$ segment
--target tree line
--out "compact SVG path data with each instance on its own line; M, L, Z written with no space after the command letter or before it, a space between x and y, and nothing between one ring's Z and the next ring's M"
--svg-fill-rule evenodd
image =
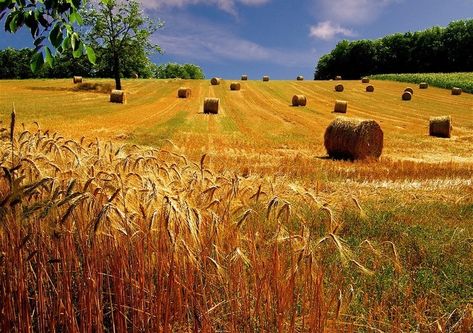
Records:
M347 79L358 79L363 76L382 73L417 73L440 72L466 72L473 71L473 20L462 20L452 22L446 27L435 27L422 31L416 32L398 33L375 40L340 41L330 53L325 55L320 58L316 67L314 78L322 80L334 78L337 74Z
M44 66L36 72L32 72L30 66L31 59L34 54L34 50L29 48L19 49L8 48L0 51L0 79L20 79L43 78L67 78L75 75L95 78L113 78L113 63L108 60L109 56L106 49L96 48L97 59L96 64L90 63L86 56L75 58L69 53L62 54L54 59L54 66ZM205 79L204 71L199 66L192 64L184 64L170 63L158 65L150 61L145 54L128 54L122 58L120 77L131 78L137 75L141 78L153 78L164 79L171 78L194 79Z

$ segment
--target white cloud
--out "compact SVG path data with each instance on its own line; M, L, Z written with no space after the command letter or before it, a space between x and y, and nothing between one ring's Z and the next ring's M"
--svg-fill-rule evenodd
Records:
M343 36L350 37L355 35L351 29L344 28L337 24L335 24L330 21L319 22L316 26L311 26L309 35L312 37L324 40L330 40L337 36Z
M392 4L400 2L404 0L324 0L317 0L318 7L324 18L337 22L343 22L343 24L352 24L361 25L368 22L374 21L386 7Z
M190 5L204 4L207 5L214 5L224 11L234 15L236 14L236 5L240 3L241 4L249 6L257 6L262 5L267 3L272 0L142 0L142 4L144 8L149 9L158 9L168 7L177 7L181 8Z

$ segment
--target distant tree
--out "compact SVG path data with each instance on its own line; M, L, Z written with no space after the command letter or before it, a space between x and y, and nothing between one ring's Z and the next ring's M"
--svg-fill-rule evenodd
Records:
M191 64L186 64L182 65L175 63L170 63L166 64L163 64L155 67L155 72L154 77L161 79L176 78L187 79L204 79L205 76L202 70L199 66Z
M128 68L125 64L133 62L137 63L137 68L141 68L143 63L146 63L147 56L153 52L161 52L160 46L151 43L151 37L154 32L163 26L163 22L159 21L156 23L146 16L141 9L140 2L136 0L123 1L111 0L94 3L89 3L81 13L84 18L84 25L90 28L84 31L87 41L96 48L101 48L100 59L107 62L115 81L116 89L121 89L121 77L125 74L124 70Z

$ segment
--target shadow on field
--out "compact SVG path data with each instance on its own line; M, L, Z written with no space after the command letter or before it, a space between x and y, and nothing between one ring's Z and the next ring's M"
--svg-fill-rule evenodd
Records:
M27 89L35 91L56 91L77 92L90 92L106 94L110 94L113 89L113 85L110 83L93 83L87 82L78 84L71 88L69 87L27 87Z

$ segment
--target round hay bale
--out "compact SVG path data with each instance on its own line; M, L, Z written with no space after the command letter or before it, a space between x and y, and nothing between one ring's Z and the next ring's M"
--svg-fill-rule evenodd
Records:
M241 84L237 82L232 82L230 85L230 90L235 91L239 91L241 88Z
M265 76L267 75L263 76L263 82L268 82L270 80L269 76Z
M73 76L73 82L74 84L78 84L83 82L83 77L81 76Z
M414 94L414 90L410 87L408 87L404 89L404 92L406 92L406 91L411 93L412 96Z
M363 78L362 79L362 83L369 83L370 81L370 79L366 77L365 77Z
M178 98L189 98L191 95L191 89L186 87L180 87L178 90Z
M219 105L220 99L216 98L205 98L204 103L204 110L203 110L205 114L218 114L219 110Z
M430 136L445 138L451 138L452 126L451 116L442 116L440 117L431 117L430 119L429 132Z
M342 80L342 76L335 76L335 80Z
M304 79L305 78L301 75L297 76L296 80L297 78L297 81L303 81Z
M344 86L341 84L337 84L335 87L335 91L338 92L343 92L344 90Z
M339 117L330 124L326 130L324 137L324 144L329 156L336 159L347 159L354 160L372 158L377 159L381 156L383 148L383 141L384 135L382 129L376 121L372 120L355 119Z
M241 76L241 80L243 81L247 81L248 79L248 75L245 74Z
M461 95L462 93L462 88L454 87L452 89L452 95Z
M334 112L337 113L346 113L348 108L348 102L346 101L336 100L334 108Z
M427 89L429 88L429 84L425 82L423 82L419 84L419 89Z
M138 79L139 78L139 74L135 73L133 73L132 76L133 79Z
M306 96L302 95L294 95L292 99L292 105L296 107L299 106L306 106L307 102L307 100Z
M110 102L113 103L126 104L127 100L126 92L122 90L112 90L110 97Z
M404 93L402 95L402 100L405 101L410 101L412 98L412 93L408 91L404 91Z
M367 86L366 87L366 92L370 92L370 93L374 92L374 88L375 89L373 85L369 85Z
M216 77L213 77L210 82L211 82L211 85L220 85L221 79Z

